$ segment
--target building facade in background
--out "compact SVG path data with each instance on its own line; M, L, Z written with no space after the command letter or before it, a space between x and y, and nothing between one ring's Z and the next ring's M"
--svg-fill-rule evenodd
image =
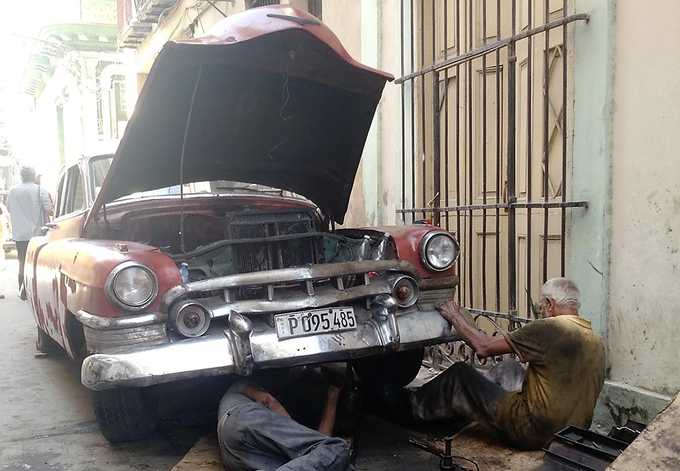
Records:
M113 151L124 129L136 97L136 84L126 65L126 54L118 49L115 2L110 0L90 0L81 3L80 17L71 23L44 26L33 42L32 50L24 73L24 91L27 96L25 120L29 120L35 125L28 127L15 148L17 159L23 164L33 165L48 180L43 183L52 187L60 168L83 156Z
M499 321L508 329L532 317L531 307L545 278L563 274L576 280L582 291L584 315L605 338L608 350L608 379L598 411L600 423L649 420L680 388L675 360L680 294L676 287L680 271L680 162L672 145L680 125L680 89L678 85L680 33L670 22L680 14L680 3L661 0L651 9L639 2L603 0L281 0L318 16L334 31L354 58L402 78L387 86L372 127L354 185L346 224L354 226L433 220L457 235L462 244L459 298L464 305ZM134 53L134 80L140 89L156 55L168 40L200 36L224 16L274 1L118 0L119 46Z

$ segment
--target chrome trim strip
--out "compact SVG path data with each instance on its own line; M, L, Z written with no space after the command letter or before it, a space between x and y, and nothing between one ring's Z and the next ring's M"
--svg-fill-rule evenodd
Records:
M388 280L384 279L375 279L368 285L361 285L343 290L339 290L331 286L316 287L314 296L309 296L304 293L270 301L266 299L245 300L228 303L221 298L214 297L198 299L202 305L209 309L213 318L228 316L232 309L240 313L257 314L272 312L280 313L284 312L318 308L340 303L347 303L359 299L385 294L392 294L392 285Z
M85 326L98 330L112 330L138 327L167 321L167 315L163 313L149 313L112 318L99 316L89 313L83 310L78 310L75 314L76 319Z
M370 272L396 271L409 273L417 279L416 268L411 264L402 260L386 260L384 261L367 261L318 264L300 267L279 269L231 275L187 283L168 290L163 299L162 310L166 311L169 306L179 298L193 293L218 290L248 286L278 284L336 277L348 275L363 274Z
M357 309L358 328L353 331L330 333L279 341L274 329L263 322L254 322L249 337L244 337L243 346L251 351L234 351L240 347L234 343L235 334L230 330L211 329L204 337L181 340L168 344L116 354L96 354L87 357L82 364L81 381L88 389L99 390L125 386L148 386L187 378L238 373L249 374L252 368L262 368L299 365L331 361L340 361L378 353L410 349L459 339L452 332L447 322L434 310L421 310L415 307L405 311L393 313L389 304L382 303L372 311Z

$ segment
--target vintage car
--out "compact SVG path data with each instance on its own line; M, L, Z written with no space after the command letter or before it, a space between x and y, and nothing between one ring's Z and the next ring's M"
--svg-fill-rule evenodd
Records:
M311 15L288 7L263 7L226 18L206 38L168 43L156 59L116 153L83 159L64 171L58 183L55 220L29 246L25 279L37 324L39 349L58 344L71 357L82 360L81 381L93 394L95 412L103 434L112 442L140 438L154 428L157 404L144 392L158 384L216 375L249 375L255 370L351 360L364 380L407 383L417 374L425 346L450 341L450 329L434 307L452 294L458 281L453 267L460 248L450 233L429 224L359 229L335 228L343 221L365 141L385 83L392 77L354 62L331 31Z

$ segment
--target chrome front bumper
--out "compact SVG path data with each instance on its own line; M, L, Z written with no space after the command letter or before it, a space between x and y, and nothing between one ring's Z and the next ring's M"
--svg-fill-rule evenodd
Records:
M253 328L247 335L234 333L234 329L214 329L202 337L182 340L147 348L142 348L123 353L95 354L87 357L82 364L81 379L85 386L94 391L124 386L146 386L194 377L230 374L248 374L254 369L348 360L373 354L410 349L455 340L448 324L432 306L414 307L408 310L396 312L393 299L389 296L367 310L357 313L359 324L356 330L350 331L315 335L284 340L279 340L274 329L263 323L254 323Z

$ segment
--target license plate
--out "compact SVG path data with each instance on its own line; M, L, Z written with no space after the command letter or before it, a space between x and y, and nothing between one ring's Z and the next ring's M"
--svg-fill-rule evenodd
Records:
M279 314L274 317L278 337L280 340L323 333L354 330L357 325L355 314L352 307L335 307L329 308L304 311L283 314Z

